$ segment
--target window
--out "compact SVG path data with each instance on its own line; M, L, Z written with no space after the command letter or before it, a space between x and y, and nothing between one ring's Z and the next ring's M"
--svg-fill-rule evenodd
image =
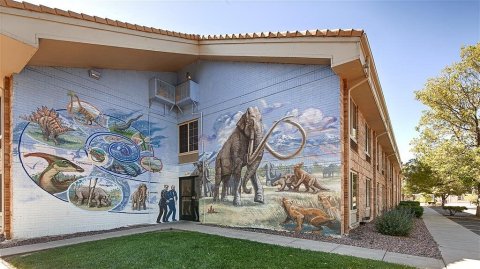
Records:
M350 173L350 209L352 210L356 210L357 208L357 190L358 174L352 171Z
M390 166L390 181L393 181L394 170L393 167L393 163L389 162Z
M369 162L371 162L371 130L367 124L366 122L365 124L365 148L366 160Z
M365 194L366 200L366 207L370 207L370 203L371 195L370 196L371 190L371 179L367 178L366 181L366 196Z
M356 142L357 141L358 131L358 109L357 105L352 101L354 100L350 100L350 138Z
M180 154L198 151L198 120L195 120L179 125L179 150Z

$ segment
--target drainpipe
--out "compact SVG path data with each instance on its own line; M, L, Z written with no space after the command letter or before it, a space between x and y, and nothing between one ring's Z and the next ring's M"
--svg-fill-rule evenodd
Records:
M201 139L201 154L204 154L205 152L204 140L203 133L203 112L194 112L194 107L192 104L192 115L200 115L200 135L199 135ZM203 221L205 224L205 216L206 204L207 203L203 202L204 212L203 217L202 215ZM202 170L205 175L206 175L205 168L205 161L202 161ZM202 190L201 188L205 186L201 186L200 189L200 193L201 195ZM197 195L197 200L200 195L198 194Z
M350 108L351 92L355 89L362 85L363 83L368 82L368 76L366 76L366 77L355 84L348 89L348 106L347 108L349 112L348 115L348 135L347 140L351 139L350 138L350 112L351 114ZM345 223L349 230L351 228L351 224L350 205L348 207L348 223ZM351 161L350 154L348 154L348 160L345 160L345 164L346 166L348 163L348 167L347 171L350 171L351 167ZM348 185L350 185L349 178L349 174L347 174L347 179ZM355 218L357 222L358 220L358 210L357 212L357 216ZM350 188L346 191L350 192ZM349 143L346 144L349 145ZM348 148L344 149L347 150L347 149ZM349 151L349 146L348 149Z

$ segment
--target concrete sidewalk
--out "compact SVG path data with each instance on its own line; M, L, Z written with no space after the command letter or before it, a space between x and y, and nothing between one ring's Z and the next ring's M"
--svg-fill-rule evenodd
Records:
M207 226L192 222L177 222L133 229L113 232L50 242L0 249L0 257L15 255L71 245L86 242L140 233L172 229L198 232L232 238L243 239L263 243L297 248L352 256L395 263L408 265L420 268L443 268L444 264L442 260L390 252L382 250L370 249L324 242L267 234L236 230L232 229Z
M424 212L423 219L428 229L435 241L439 244L439 248L442 254L443 260L447 267L448 268L480 268L480 236L440 214L434 210L424 206Z

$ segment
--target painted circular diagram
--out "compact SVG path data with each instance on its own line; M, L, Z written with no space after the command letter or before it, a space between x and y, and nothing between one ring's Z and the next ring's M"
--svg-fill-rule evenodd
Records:
M150 182L150 177L147 173L159 173L163 167L162 161L155 154L154 149L150 142L151 137L145 135L134 126L148 126L152 124L141 119L142 113L135 116L118 113L113 116L104 114L96 107L82 100L73 92L68 92L69 101L65 109L56 109L44 106L35 109L28 114L20 116L22 128L18 134L19 143L18 150L20 161L25 171L32 180L42 189L61 200L72 203L76 206L86 210L109 211L123 210L130 201L130 186L136 186L141 182ZM87 207L78 200L83 197L82 190L77 192L76 189L91 185L94 180L98 186L97 191L100 196L111 197L93 201Z

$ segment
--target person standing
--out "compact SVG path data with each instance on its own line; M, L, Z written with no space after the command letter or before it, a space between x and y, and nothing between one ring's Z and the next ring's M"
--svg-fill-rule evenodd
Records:
M159 214L157 218L157 223L161 223L160 220L161 218L163 222L169 222L166 220L167 212L167 197L169 185L164 185L164 189L161 191L161 195L159 203L159 210L160 208Z
M176 215L176 205L178 198L178 197L177 193L175 189L175 185L171 185L171 187L170 191L168 191L167 195L167 199L168 207L169 211L166 218L168 222L169 217L172 215L172 221L178 221L175 219Z
M192 197L193 205L194 217L194 221L199 221L199 202L198 198L195 191L194 193L193 191Z

